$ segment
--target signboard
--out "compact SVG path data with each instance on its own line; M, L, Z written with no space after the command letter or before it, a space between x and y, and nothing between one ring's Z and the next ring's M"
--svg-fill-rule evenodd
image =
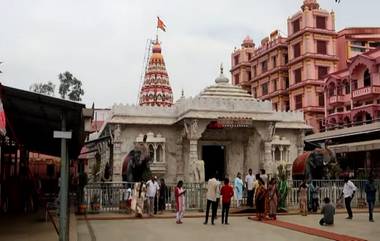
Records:
M253 127L252 119L250 118L219 118L217 119L219 120L210 122L210 123L207 128L210 129L214 129L233 128L248 128Z
M54 138L61 139L71 139L72 137L72 132L70 131L54 131L53 136Z

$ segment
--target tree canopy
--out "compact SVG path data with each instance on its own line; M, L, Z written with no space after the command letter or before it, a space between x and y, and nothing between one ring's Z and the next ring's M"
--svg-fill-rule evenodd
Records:
M46 83L36 83L32 84L29 88L29 90L34 92L36 93L48 95L50 96L54 96L55 89L55 85L51 82L50 81Z
M82 88L82 82L72 75L70 72L67 71L63 73L60 73L58 77L59 77L60 82L59 91L60 96L64 99L68 98L69 100L76 101L81 101L81 96L85 95L84 94L84 90Z

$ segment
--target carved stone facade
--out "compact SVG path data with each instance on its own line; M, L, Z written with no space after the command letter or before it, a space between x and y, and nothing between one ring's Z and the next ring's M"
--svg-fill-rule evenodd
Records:
M256 100L240 87L230 84L228 79L221 73L212 86L206 88L198 96L187 98L181 98L172 106L164 108L160 107L144 106L114 105L109 118L100 135L106 135L108 129L114 129L119 125L121 133L120 157L115 157L113 162L121 164L124 156L132 149L136 142L141 142L144 134L147 134L147 143L150 147L152 158L151 168L154 175L165 178L167 182L173 183L179 180L192 183L203 182L209 177L210 173L217 171L222 175L232 177L238 172L246 173L250 167L255 172L262 168L266 169L269 174L277 174L273 164L277 162L272 148L281 148L282 161L292 162L297 156L299 148L303 139L302 133L309 127L305 125L302 112L277 112L272 110L271 102Z

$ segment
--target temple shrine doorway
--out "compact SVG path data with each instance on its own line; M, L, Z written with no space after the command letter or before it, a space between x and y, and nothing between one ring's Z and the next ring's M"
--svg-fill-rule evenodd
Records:
M217 173L219 180L221 180L225 175L225 146L223 145L203 145L202 148L202 158L204 162L205 168L205 180L207 181L213 174Z

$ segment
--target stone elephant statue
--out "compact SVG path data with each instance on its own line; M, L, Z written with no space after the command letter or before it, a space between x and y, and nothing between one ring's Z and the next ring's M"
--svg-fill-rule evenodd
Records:
M314 179L324 179L328 177L328 168L331 163L336 163L336 157L334 153L330 149L324 148L318 148L310 152L306 152L297 157L293 164L293 179L296 179L310 181Z

